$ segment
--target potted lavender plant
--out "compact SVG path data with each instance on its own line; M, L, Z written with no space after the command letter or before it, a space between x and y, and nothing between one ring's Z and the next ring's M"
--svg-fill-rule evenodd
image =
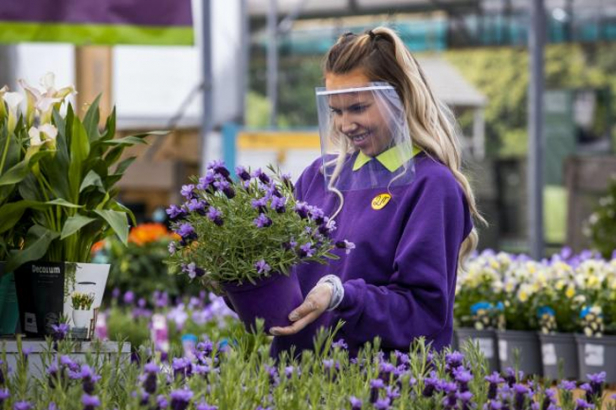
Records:
M319 209L295 200L289 176L282 176L272 168L273 176L259 170L252 172L242 167L236 169L238 180L234 182L221 161L215 161L208 165L205 176L193 179L193 184L185 185L181 191L186 202L180 206L172 205L167 211L173 221L172 226L181 239L171 243L169 264L177 271L199 281L205 288L218 293L225 292L248 331L254 326L257 316L264 319L266 329L273 326L285 326L289 324L287 315L303 301L299 284L291 268L295 264L312 261L322 263L338 257L331 252L335 246L329 235L336 226Z

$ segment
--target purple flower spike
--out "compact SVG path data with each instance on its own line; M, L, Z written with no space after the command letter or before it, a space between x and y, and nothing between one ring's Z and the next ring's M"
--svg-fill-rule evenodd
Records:
M82 403L84 407L84 410L93 410L98 407L100 407L100 401L98 397L96 396L92 396L88 394L84 394L82 397Z
M284 213L285 211L286 199L277 196L273 196L271 202L271 208L277 212L278 213Z
M195 185L191 184L187 184L189 185L183 185L181 189L181 195L188 200L198 197L194 191L195 189Z
M10 393L7 387L3 389L0 389L0 405L10 397Z
M297 214L303 219L307 218L308 216L309 210L308 205L304 202L297 202L294 209Z
M269 272L271 269L271 267L265 262L266 261L262 259L257 262L254 265L258 273L262 274L265 273Z
M198 237L197 236L192 225L188 223L182 223L177 229L176 233L180 235L183 239L184 240L188 240L195 239Z
M230 175L230 173L226 167L224 161L220 160L213 160L207 165L207 169L212 169L215 173L220 175L224 178L228 178Z
M579 399L576 399L576 403L575 410L583 410L594 409L594 405L587 402L586 400L577 398Z
M344 339L340 339L335 342L332 343L332 347L334 348L338 348L346 350L348 349L348 345L345 343Z
M425 397L432 397L435 392L438 381L439 381L434 372L428 377L424 379L424 388L421 394Z
M198 213L198 214L203 216L207 213L205 211L207 207L208 203L203 200L193 199L188 202L187 206L189 211L192 212Z
M297 252L299 257L302 258L309 257L307 258L314 256L315 252L315 251L312 247L312 243L307 243L305 244L300 246L298 251Z
M522 410L524 407L524 405L529 393L529 389L525 386L517 383L513 385L513 389L515 393L514 400L514 405L516 410Z
M53 331L52 336L55 341L60 341L65 339L68 333L69 329L69 325L64 323L61 323L57 325L51 325Z
M33 405L27 401L19 401L14 404L14 410L29 410L33 409Z
M261 228L268 227L272 225L272 220L264 214L262 212L257 218L253 220L253 224L259 228Z
M242 181L249 181L251 178L250 173L242 166L238 166L235 168L236 174Z
M172 221L176 221L185 218L186 214L186 212L183 208L179 207L176 205L172 204L169 208L165 209L167 214L171 220Z
M590 385L591 389L590 392L587 392L587 400L591 401L590 400L595 397L601 397L603 393L603 388L606 378L606 373L607 372L603 371L595 374L588 374L587 376L590 381Z
M218 407L213 405L210 405L204 402L202 402L198 404L195 406L196 410L218 410Z
M258 178L262 183L267 185L268 184L270 183L270 179L259 167L258 169L254 171L254 177Z
M559 388L568 391L572 391L577 387L577 383L574 381L564 380L563 379L559 385Z
M290 174L283 174L282 173L281 178L282 183L290 189L292 190L294 187L293 188L292 178Z
M385 410L390 409L391 402L389 398L385 397L386 398L376 400L376 402L374 404L374 408L378 410Z
M185 389L178 390L172 391L170 395L171 399L171 406L172 410L183 410L187 409L193 396L193 392L189 390Z
M359 399L353 396L352 395L349 399L351 406L351 410L361 410L362 408L362 400Z
M267 202L267 198L265 197L261 197L263 198L255 199L251 200L251 206L252 208L257 210L261 213L265 212L266 210Z
M222 212L214 207L210 207L208 213L207 212L207 217L218 226L222 226L223 225Z

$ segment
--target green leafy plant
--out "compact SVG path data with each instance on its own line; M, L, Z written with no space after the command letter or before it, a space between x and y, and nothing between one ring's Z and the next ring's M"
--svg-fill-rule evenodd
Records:
M132 212L115 200L119 188L115 186L135 157L123 158L123 152L128 147L143 143L147 133L115 139L115 108L105 122L105 127L99 131L100 116L98 106L100 97L93 102L82 120L76 115L71 104L67 102L64 116L59 110L64 98L53 87L53 77L43 82L46 88L44 92L20 82L27 92L29 104L24 121L31 139L22 141L22 151L38 146L40 152L46 152L17 185L20 201L13 203L8 215L4 213L0 228L0 232L28 227L19 252L12 252L8 259L6 269L10 271L24 263L34 260L58 262L87 262L90 258L92 245L103 238L115 234L125 244L128 236L128 217L132 217Z
M606 258L610 257L616 250L616 178L613 178L608 187L606 195L599 199L598 204L589 218L584 231L591 241L591 246L596 249Z
M74 310L90 310L94 301L94 294L90 293L73 292L71 295L71 299L72 305Z
M320 209L295 200L289 176L280 176L273 168L274 175L269 176L259 169L252 173L240 166L236 170L238 181L232 181L229 172L221 161L213 161L208 167L205 176L198 179L193 177L193 184L182 187L182 194L187 201L180 206L172 205L167 211L173 221L172 228L182 238L170 245L171 256L168 263L187 274L191 279L198 278L208 289L217 290L220 283L233 283L254 282L258 279L275 273L288 274L289 268L295 264L311 261L325 263L326 259L334 259L339 257L331 252L335 246L329 235L335 226ZM335 245L350 250L354 245L345 241Z

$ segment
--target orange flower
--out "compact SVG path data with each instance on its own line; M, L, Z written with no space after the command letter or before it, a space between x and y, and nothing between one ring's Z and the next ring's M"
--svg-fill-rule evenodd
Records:
M168 238L171 236L165 225L158 223L145 223L132 228L129 237L129 241L138 245L143 245L147 243L153 242L164 238Z
M100 240L93 245L91 249L91 254L93 255L103 248L105 244L105 242L104 240Z

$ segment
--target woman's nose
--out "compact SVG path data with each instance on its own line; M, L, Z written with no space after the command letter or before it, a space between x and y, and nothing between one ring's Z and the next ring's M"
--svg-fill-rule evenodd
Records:
M357 123L351 120L346 116L344 116L341 120L341 126L340 128L341 132L346 133L344 134L355 131L357 128Z

